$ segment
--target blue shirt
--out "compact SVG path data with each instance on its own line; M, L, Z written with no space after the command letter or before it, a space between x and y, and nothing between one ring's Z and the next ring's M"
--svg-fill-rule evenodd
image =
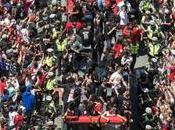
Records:
M22 99L23 105L26 109L26 113L32 112L34 110L35 102L36 104L35 96L31 94L31 93L26 91L26 93L25 91L22 95Z
M6 9L7 7L8 12L11 8L13 6L9 3L6 3L3 5Z
M5 62L1 60L0 61L0 72L3 71L1 72L7 71L7 66Z

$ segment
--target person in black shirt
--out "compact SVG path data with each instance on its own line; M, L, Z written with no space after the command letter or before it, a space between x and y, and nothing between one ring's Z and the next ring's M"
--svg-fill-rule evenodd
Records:
M92 28L90 22L89 24L85 24L84 28L81 30L82 44L84 47L88 47L90 50L91 46L91 45L93 41L92 32Z

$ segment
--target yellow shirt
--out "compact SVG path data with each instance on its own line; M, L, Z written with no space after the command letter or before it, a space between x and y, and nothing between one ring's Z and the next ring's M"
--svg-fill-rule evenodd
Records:
M50 79L47 81L46 88L48 90L53 90L55 87L56 83L56 79Z
M149 53L151 56L155 56L159 54L160 45L158 44L149 44L149 49L150 49Z
M55 60L53 56L47 56L44 60L44 62L42 62L48 66L48 67L52 67L54 64Z
M58 53L59 52L63 52L66 48L67 43L67 39L64 39L63 42L60 42L57 38L56 43Z
M135 44L131 44L130 48L131 52L131 54L138 54L139 46L139 44L137 43Z
M53 30L51 36L52 39L56 39L59 32L55 30Z

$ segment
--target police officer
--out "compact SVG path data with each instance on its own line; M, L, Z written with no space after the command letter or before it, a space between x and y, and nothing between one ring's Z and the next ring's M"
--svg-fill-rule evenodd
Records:
M136 61L137 56L139 51L139 43L135 42L134 41L131 45L130 43L130 50L132 58L132 61L130 67L131 72L133 72Z
M51 96L47 96L46 99L48 101L48 105L46 107L46 112L49 118L49 119L54 120L54 117L56 113L56 109L55 104Z

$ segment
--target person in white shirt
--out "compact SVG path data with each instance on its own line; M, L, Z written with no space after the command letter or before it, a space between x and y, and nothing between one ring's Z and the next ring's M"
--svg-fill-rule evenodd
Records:
M27 28L22 28L21 31L22 37L25 42L29 43L29 32Z
M119 12L120 20L120 25L124 26L128 24L129 22L128 16L126 10L125 6L124 5L121 9L120 14Z
M121 64L125 66L130 66L130 65L133 60L133 58L129 55L131 54L127 53L122 57L121 62Z
M112 86L112 90L113 88L116 93L117 95L118 93L118 89L122 87L121 85L121 81L123 85L127 88L128 87L122 76L121 72L121 68L120 67L117 71L112 74L109 80L109 82Z
M18 114L13 107L10 107L9 114L9 126L11 127L15 125L14 120L16 115L18 115ZM10 130L16 130L14 129L16 128L12 129Z

